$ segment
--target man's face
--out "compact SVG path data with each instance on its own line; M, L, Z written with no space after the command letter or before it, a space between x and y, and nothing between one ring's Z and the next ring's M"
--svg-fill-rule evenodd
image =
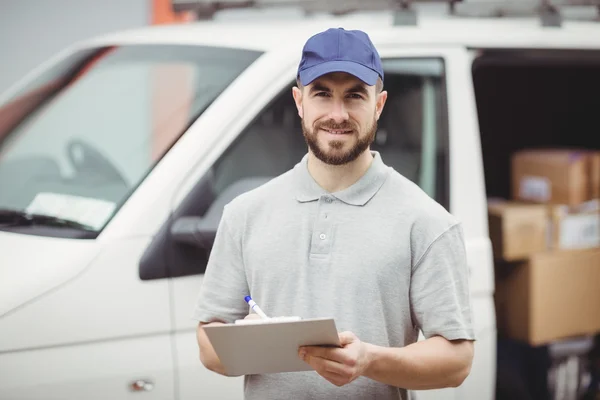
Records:
M375 137L377 129L377 122L380 116L387 96L386 92L377 93L375 86L368 86L354 76L344 73L333 73L324 76L314 81L309 85L300 89L294 88L293 94L302 123L303 133L310 150L318 159L327 164L334 165L343 165L355 160L361 154L369 148Z

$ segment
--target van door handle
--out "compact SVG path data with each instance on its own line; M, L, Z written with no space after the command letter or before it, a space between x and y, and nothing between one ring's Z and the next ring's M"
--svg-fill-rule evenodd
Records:
M136 392L143 391L152 391L154 388L154 384L152 381L139 379L141 380L139 380L133 381L130 385L131 392L132 391Z

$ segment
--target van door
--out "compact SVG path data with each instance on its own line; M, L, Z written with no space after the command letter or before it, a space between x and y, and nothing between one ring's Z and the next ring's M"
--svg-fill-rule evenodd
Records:
M134 234L126 227L113 236L104 228L127 216L119 208L153 166L152 131L148 127L153 115L147 96L153 72L167 62L164 48L138 47L132 45L78 50L64 57L32 79L6 104L0 105L0 207L3 217L15 215L0 222L0 399L124 399L133 396L148 400L173 398L175 394L173 355L171 345L168 281L142 282L137 273L138 259L151 238ZM36 213L38 219L18 216L22 212Z
M86 248L95 260L82 265L82 272L72 279L0 318L0 399L125 399L135 395L145 400L174 398L173 359L171 352L168 286L166 281L141 283L135 272L137 260L147 245L148 238L123 238L103 247L99 253L97 245ZM65 268L57 260L64 259L63 252L75 252L78 256L69 258L74 262L88 258L76 245L71 246L65 239L48 239L49 245L42 247L33 237L27 242L13 238L12 244L20 247L20 252L29 252L33 248L45 255L36 259L40 268L36 270L36 277L40 282L45 280L47 273L61 274ZM20 268L16 256L8 267ZM0 231L0 240L5 244L7 238Z
M484 191L482 184L477 125L466 54L462 48L447 48L399 49L394 44L377 44L383 59L385 74L385 87L389 96L372 149L380 152L385 162L416 183L435 199L463 221L472 275L471 287L477 334L476 357L472 375L461 388L419 393L419 399L439 399L462 398L493 399L495 342L494 313L492 305L491 262L487 231ZM269 81L268 90L273 91L271 97L261 99L259 105L248 115L241 114L239 118L253 121L222 134L227 140L209 151L207 158L212 161L194 172L195 180L178 196L185 199L173 212L182 215L194 215L192 208L187 212L180 208L186 204L201 204L204 211L220 213L223 204L212 200L239 184L247 190L292 168L307 151L296 109L291 94L297 64L291 64L279 74L271 73L281 83L274 85ZM202 280L202 274L173 278L173 295L176 312L176 338L178 371L181 399L190 399L206 390L210 393L219 393L220 398L243 399L241 378L225 378L206 371L199 361L195 335L196 323L189 318ZM205 266L211 246L208 242L194 261L199 268Z

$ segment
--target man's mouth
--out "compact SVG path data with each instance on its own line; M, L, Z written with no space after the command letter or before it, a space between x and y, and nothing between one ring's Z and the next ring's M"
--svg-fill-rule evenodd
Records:
M337 129L321 128L322 130L327 132L331 134L338 135L348 134L352 133L352 130L350 129Z

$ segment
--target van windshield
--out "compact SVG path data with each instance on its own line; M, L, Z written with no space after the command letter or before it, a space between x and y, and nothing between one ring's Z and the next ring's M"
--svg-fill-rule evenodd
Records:
M163 155L188 127L240 73L260 56L260 52L238 49L181 45L127 45L117 47L88 49L70 56L48 70L0 106L0 210L6 215L12 212L28 215L33 214L55 217L87 226L92 231L99 231ZM0 221L0 230L7 226Z

